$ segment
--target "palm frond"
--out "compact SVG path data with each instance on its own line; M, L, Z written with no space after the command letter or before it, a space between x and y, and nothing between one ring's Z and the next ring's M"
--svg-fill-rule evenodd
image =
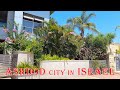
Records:
M87 24L90 28L91 26L95 28L96 28L96 25L93 23L86 23L86 26Z
M81 18L83 21L85 19L86 15L86 11L82 11Z
M50 15L54 13L56 11L50 11Z
M85 23L88 22L88 21L91 17L96 16L94 13L90 13L85 19L84 23L85 21Z
M98 34L100 33L96 28L90 27L88 29Z
M82 17L76 17L75 20L76 18L76 23L83 23L82 19L80 18Z
M69 23L72 30L73 28L74 30L76 23L76 18L71 18L67 20L67 23Z
M115 29L115 31L120 28L120 26L117 26Z
M50 21L49 22L55 25L57 24L57 20L56 22L54 18L50 18Z
M69 18L67 21L67 23L72 23L73 22L73 18Z

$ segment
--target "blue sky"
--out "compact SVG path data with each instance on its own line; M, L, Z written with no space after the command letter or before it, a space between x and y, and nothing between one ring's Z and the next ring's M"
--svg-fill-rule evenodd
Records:
M119 28L116 32L115 29L115 27L119 25L120 25L120 11L89 11L87 12L88 14L92 12L96 14L96 16L91 18L90 22L91 22L95 23L97 28L100 32L104 34L109 33L115 33L116 35L116 37L113 41L116 43L120 43L120 30ZM80 16L81 12L79 11L56 11L50 16L52 17L57 21L59 25L65 25L67 20L68 19L72 17ZM86 33L91 33L91 31L86 30ZM80 32L76 29L76 31L74 32L78 33Z

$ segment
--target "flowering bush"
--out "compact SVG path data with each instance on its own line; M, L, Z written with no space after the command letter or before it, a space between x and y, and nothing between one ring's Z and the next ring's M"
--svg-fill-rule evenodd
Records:
M71 35L75 35L75 33L74 32L70 32Z
M8 52L10 52L10 53L14 51L27 51L25 50L30 51L31 51L32 46L30 46L33 41L34 40L30 38L30 33L27 32L23 30L20 31L22 32L17 32L19 31L15 28L10 30L5 27L4 26L3 30L7 35L6 40L5 38L5 42L1 43L1 46L4 47L5 50L8 55ZM35 41L34 43L36 43Z
M3 30L6 34L8 31L8 29L4 28Z

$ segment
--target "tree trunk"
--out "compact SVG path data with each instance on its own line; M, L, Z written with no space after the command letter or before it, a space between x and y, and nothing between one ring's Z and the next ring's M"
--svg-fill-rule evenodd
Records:
M82 40L84 37L84 29L83 28L79 30L81 30L80 36L81 34Z

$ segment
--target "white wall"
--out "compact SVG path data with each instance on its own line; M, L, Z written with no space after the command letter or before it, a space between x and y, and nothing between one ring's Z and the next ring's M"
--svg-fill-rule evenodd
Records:
M19 52L14 52L13 57L15 60L16 62L17 60L17 65L18 65L22 62L26 62L32 64L33 66L34 60L34 55L32 53L28 52L17 51ZM17 55L17 56L16 57L16 55Z
M46 70L46 74L44 74L50 76L48 71L53 70L64 70L65 68L65 75L68 75L68 70L73 70L75 75L76 74L78 73L78 68L87 68L85 69L89 68L89 60L77 60L79 61L75 60L63 61L59 61L58 60L54 61L43 61L40 63L40 67L45 69Z
M57 60L53 61L43 61L40 63L40 67L44 69L45 71L46 72L42 75L39 74L35 75L31 75L19 76L18 79L77 79L84 78L88 78L87 71L88 68L92 68L90 64L92 64L91 62L93 61L89 60L76 60L62 61L64 60L60 61ZM86 75L78 75L78 68L83 69L81 68L86 68ZM100 63L106 64L106 60L99 60L99 64ZM73 74L70 74L70 72L68 76L68 71L69 71L72 70L73 72ZM63 73L64 71L63 76L60 70L62 70ZM56 71L59 70L59 72Z

